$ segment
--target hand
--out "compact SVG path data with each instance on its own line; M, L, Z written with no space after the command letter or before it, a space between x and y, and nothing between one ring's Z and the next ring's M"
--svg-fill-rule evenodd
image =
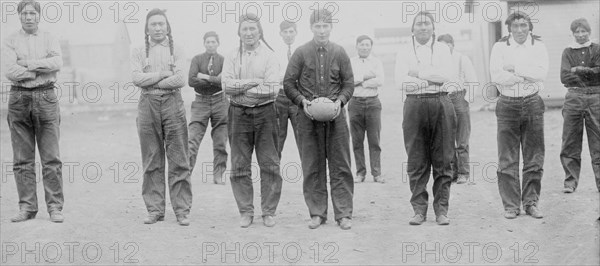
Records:
M368 74L370 75L366 75L363 77L363 81L364 81L375 78L376 76L373 74ZM418 76L418 73L417 74Z
M506 71L513 73L515 72L515 68L514 65L510 64L512 65L506 65L502 68Z
M160 78L162 79L167 78L174 75L175 74L171 71L161 71L160 74Z
M335 119L340 115L341 111L341 103L342 105L341 99L340 101L339 99L334 102L335 106L335 108L334 106L335 114L334 116L330 121L336 120Z
M198 73L197 76L197 78L202 79L208 80L210 76L206 74L200 73Z
M417 70L412 69L410 70L409 71L408 75L412 77L418 78L419 71Z
M576 73L578 72L582 73L586 73L591 71L591 68L586 67L582 66L577 66L573 68L572 67L572 72Z
M306 99L304 99L302 100L303 110L306 116L310 118L312 120L314 120L314 118L310 112L308 110L308 106L312 105L311 104L311 102Z
M18 59L17 64L23 67L28 67L28 63L27 60L19 60Z
M245 91L253 88L259 85L260 84L253 82L249 82L251 83L244 84L242 87L243 90Z

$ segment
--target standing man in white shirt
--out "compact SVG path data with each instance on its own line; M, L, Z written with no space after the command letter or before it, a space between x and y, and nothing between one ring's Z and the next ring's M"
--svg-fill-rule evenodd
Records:
M364 149L364 139L366 131L368 141L371 173L375 182L381 183L385 183L385 179L381 175L381 150L380 143L381 121L381 113L382 107L381 102L378 97L378 88L384 85L384 73L382 61L371 55L373 40L366 35L362 35L357 38L356 45L358 56L351 58L351 62L354 75L354 82L355 88L353 96L349 102L348 107L350 126L350 130L357 171L355 179L355 183L359 183L364 181L366 177L366 167Z
M449 46L452 57L453 73L451 81L446 84L447 88L451 86L457 88L448 94L454 106L454 110L457 118L455 142L455 151L453 161L453 180L458 184L465 184L469 179L470 172L469 161L469 141L471 130L469 103L466 99L467 95L472 95L472 90L467 93L466 89L478 82L474 67L470 59L466 56L459 52L455 51L454 46L454 38L449 34L445 34L438 37L437 41L444 43Z
M454 130L456 119L452 104L444 83L450 80L452 73L451 57L450 50L447 46L436 41L434 32L435 28L433 15L428 12L419 12L414 18L412 27L413 37L411 42L401 48L397 55L395 73L396 83L406 96L403 115L403 128L405 147L408 156L407 169L412 196L410 200L415 214L408 224L419 225L425 221L428 207L428 199L427 186L432 168L434 181L433 188L433 206L436 217L436 222L440 225L448 225L450 221L447 216L452 175L452 168L451 164L454 152Z
M291 123L296 143L299 151L300 149L298 138L296 116L299 107L296 105L286 96L282 85L276 100L276 105L278 112L279 125L278 148L279 157L281 158L281 155L288 132L288 119ZM297 26L295 22L284 20L280 25L280 35L285 45L276 51L280 65L280 83L283 84L283 80L288 63L297 46L294 44L297 33Z
M497 170L499 191L505 209L504 217L508 219L515 219L520 213L520 207L522 203L527 215L537 218L544 217L538 208L545 151L544 136L544 117L545 105L538 92L544 89L544 82L548 69L548 54L545 45L540 41L539 37L532 34L533 25L529 16L522 12L515 12L508 17L505 23L510 33L495 44L491 52L490 65L491 81L496 83L500 94L496 109L498 127L497 136L499 164ZM523 157L523 170L522 191L519 182L519 154L522 150Z

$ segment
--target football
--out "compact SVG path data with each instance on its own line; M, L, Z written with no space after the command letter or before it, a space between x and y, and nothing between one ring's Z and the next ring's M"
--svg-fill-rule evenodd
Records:
M335 106L334 102L328 98L324 97L318 97L320 98L313 99L310 104L307 108L309 113L312 115L315 120L319 121L324 122L332 120L336 113Z

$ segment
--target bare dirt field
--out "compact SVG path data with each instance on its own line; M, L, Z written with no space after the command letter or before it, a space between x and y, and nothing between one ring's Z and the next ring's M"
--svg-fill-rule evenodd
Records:
M224 186L211 184L210 165L212 161L212 143L208 134L204 137L196 169L192 177L194 196L190 227L180 227L168 205L165 221L152 225L142 224L146 211L141 195L141 163L140 146L135 125L136 109L112 111L83 111L67 106L62 107L61 150L65 197L64 213L66 220L62 225L49 222L44 204L42 184L38 184L39 213L36 219L21 223L11 223L8 219L18 211L18 201L12 169L12 152L6 120L6 109L2 111L0 125L0 160L2 164L0 227L2 247L2 264L140 264L144 265L183 264L328 264L332 265L363 264L450 264L497 265L518 264L551 265L599 265L599 194L595 186L586 142L583 154L582 178L577 193L562 194L563 171L559 159L562 125L560 109L547 110L545 117L546 156L540 206L545 215L542 220L523 215L514 220L504 220L495 174L497 158L496 133L496 119L493 112L472 112L471 158L473 167L470 183L463 185L452 185L449 216L452 224L438 227L431 207L427 222L419 227L407 224L413 213L409 202L410 192L404 168L406 158L402 135L402 105L399 94L388 92L383 95L382 170L388 182L383 184L374 183L369 175L366 182L355 186L353 228L344 232L334 223L332 210L327 224L315 230L307 229L308 213L303 199L298 154L292 138L288 138L281 163L284 177L283 191L276 218L277 224L274 228L265 227L260 217L259 183L255 181L255 205L258 209L253 225L245 229L238 227L239 216L229 182ZM186 98L188 117L190 100Z

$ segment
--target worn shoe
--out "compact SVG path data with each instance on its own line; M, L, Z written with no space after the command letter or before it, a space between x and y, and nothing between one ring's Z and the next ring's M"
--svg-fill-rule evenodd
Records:
M420 225L424 222L426 221L426 217L420 214L415 214L411 220L409 222L410 225Z
M324 224L324 220L319 216L313 216L310 221L308 226L310 229L314 229L318 228L321 224Z
M30 219L34 219L36 215L36 213L35 212L21 211L16 216L10 219L12 223L13 222L22 222Z
M338 224L342 230L347 230L351 229L352 225L352 220L350 218L344 217L345 218L341 218L338 222Z
M565 187L563 190L564 193L571 193L575 192L575 189L571 187Z
M535 205L532 205L526 208L526 214L529 215L534 218L538 219L543 218L543 214L538 209Z
M457 184L463 184L468 182L468 177L466 176L459 176L456 181Z
M364 182L364 181L366 178L366 176L362 175L357 175L354 180L355 183L359 183Z
M64 217L61 211L55 210L57 211L54 211L50 212L50 221L56 223L62 223L64 221Z
M450 221L448 217L445 215L440 215L436 217L436 221L438 225L449 225Z
M267 215L263 217L263 224L268 227L272 227L275 226L276 223L273 216L269 215Z
M253 220L253 216L249 216L245 215L246 216L242 216L240 220L240 227L245 228L249 227L252 224Z
M148 214L144 221L144 224L153 224L159 221L164 221L164 215L156 214Z
M190 221L186 214L182 214L181 215L177 215L177 221L179 225L184 226L188 226L190 225Z
M505 210L504 215L505 218L508 219L515 219L520 214L520 210Z
M378 176L374 176L374 182L379 183L384 183L386 182L385 178L380 175Z
M214 184L221 185L225 185L225 182L222 177L218 178L214 178Z

